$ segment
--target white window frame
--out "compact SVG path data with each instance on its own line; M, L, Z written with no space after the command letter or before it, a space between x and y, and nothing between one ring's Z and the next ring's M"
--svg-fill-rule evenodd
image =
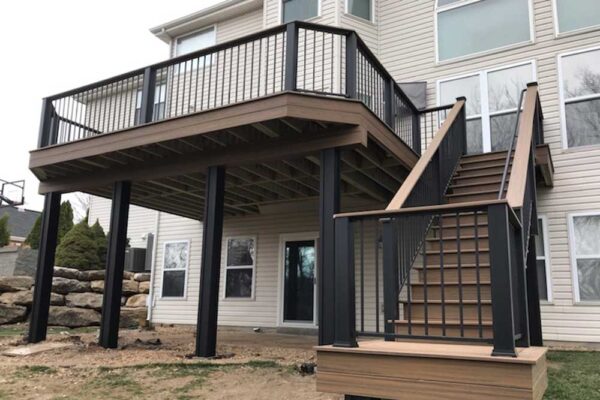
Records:
M171 51L172 53L172 58L177 58L186 54L181 55L177 56L177 50L178 40L184 38L195 35L201 32L210 30L214 30L214 43L211 45L204 48L212 47L218 43L218 39L217 35L218 33L217 28L217 24L212 24L214 25L209 25L177 36L172 39L172 43L173 43ZM198 49L194 51L199 51L203 49ZM191 53L186 53L187 55Z
M230 236L225 238L224 279L223 291L221 298L226 301L255 301L256 272L256 266L258 257L257 242L257 236L249 235L241 235L237 236ZM227 297L227 271L237 269L252 269L251 297ZM228 244L231 239L251 239L254 243L254 264L246 266L231 266L227 265L228 259L229 246Z
M558 79L559 93L561 123L561 128L562 146L564 150L574 151L581 150L588 150L591 148L596 148L600 147L600 143L588 145L569 147L568 144L568 140L566 118L566 101L563 82L564 73L563 72L562 59L566 57L594 51L600 51L600 46L581 49L559 54L557 58ZM591 94L593 95L588 95L572 98L567 102L572 102L590 99L596 99L600 98L600 94Z
M321 17L322 15L322 1L324 0L317 0L317 10L318 14L303 21L312 21L317 19ZM279 6L278 14L279 12L278 19L280 24L284 24L283 17L283 0L278 0Z
M534 13L533 0L528 0L529 27L530 35L529 40L500 47L444 60L440 60L439 55L438 26L438 15L442 12L479 2L485 0L465 0L457 1L456 3L443 6L438 6L438 0L435 0L434 11L434 30L435 50L436 64L443 64L456 62L469 59L476 58L486 55L497 53L525 46L533 44L536 42L534 18Z
M540 300L544 303L553 303L552 287L551 266L551 257L550 253L549 244L548 227L547 216L543 215L538 215L538 218L541 222L541 227L544 240L542 244L544 249L544 256L540 256L539 254L536 254L536 261L540 261L543 260L545 264L546 282L547 300Z
M558 38L563 37L580 34L593 31L600 29L600 24L595 25L577 29L563 32L560 32L557 0L552 0L553 12L555 37Z
M580 297L578 272L577 269L577 259L593 259L600 258L600 254L592 256L588 255L581 257L577 257L575 247L574 217L595 216L600 216L600 211L582 211L584 212L570 213L567 215L568 220L569 248L570 254L571 270L573 286L573 297L575 305L589 305L596 306L600 305L600 301L582 301Z
M191 248L191 241L187 239L183 240L173 240L164 242L163 246L162 259L161 283L160 288L160 295L159 299L167 301L174 301L187 300L187 295L189 272L189 268ZM165 270L165 259L166 249L167 245L176 243L186 243L187 249L186 269L173 269ZM163 296L164 282L164 276L166 271L185 271L184 286L184 292L182 296Z
M375 4L376 0L369 0L371 3L371 19L366 19L362 17L352 14L349 10L349 0L345 0L344 3L345 3L344 8L344 14L352 18L355 18L359 20L364 22L368 22L374 24L375 22L375 8L376 10Z
M531 60L473 72L453 77L440 79L436 83L436 102L439 107L441 104L441 85L445 82L462 79L475 76L479 76L480 89L481 113L467 117L467 120L482 118L482 132L483 136L482 140L484 153L491 152L491 132L490 117L501 115L516 111L515 109L490 112L489 106L488 87L488 75L491 73L508 69L529 65L532 67L532 81L537 81L537 64L535 59Z

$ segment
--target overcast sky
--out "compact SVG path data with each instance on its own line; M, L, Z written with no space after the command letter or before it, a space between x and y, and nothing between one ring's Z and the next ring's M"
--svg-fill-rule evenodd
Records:
M1 1L0 6L0 35L2 54L0 61L0 76L4 77L0 90L0 179L9 180L26 179L26 208L42 210L44 197L37 195L38 181L28 170L29 151L36 147L38 138L39 116L43 97L74 88L157 62L168 57L168 46L150 33L149 28L220 2L219 0L173 0L169 1L147 0L42 0Z

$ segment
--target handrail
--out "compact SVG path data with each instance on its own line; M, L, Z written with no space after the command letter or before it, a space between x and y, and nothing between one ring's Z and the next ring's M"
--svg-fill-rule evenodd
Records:
M512 170L523 172L527 170L532 148L534 130L535 116L538 109L538 87L537 83L530 83L526 89L525 102L519 130L515 152L513 159ZM521 208L523 206L527 177L527 173L521 173L517 174L512 174L508 187L506 197L507 202L514 208Z
M516 138L519 130L520 122L520 118L522 106L524 95L527 89L522 89L517 106L516 120L514 133L511 139L506 158L503 173L500 187L498 197L500 200L503 196L509 167Z
M427 148L425 152L419 159L417 163L408 176L394 197L385 209L388 210L396 210L401 208L405 205L406 201L425 171L430 162L432 161L440 146L452 126L459 116L466 103L466 99L459 98L452 108L446 119L432 141Z

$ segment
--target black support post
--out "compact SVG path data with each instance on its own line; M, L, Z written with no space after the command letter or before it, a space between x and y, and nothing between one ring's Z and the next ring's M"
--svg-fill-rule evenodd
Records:
M510 238L511 230L508 212L508 205L504 204L488 206L489 252L491 272L491 289L493 332L493 356L509 356L516 357L515 346L515 329L512 278L512 258L510 254Z
M528 303L530 344L533 346L543 346L541 316L537 270L535 241L535 237L531 234L529 241L529 249L527 257L526 273L527 287L527 299ZM535 221L537 224L537 219Z
M336 286L335 291L335 336L334 347L357 347L356 335L355 282L354 245L352 222L347 218L337 218L335 221L335 282Z
M357 33L352 32L347 35L346 40L346 70L345 74L346 92L347 97L352 98L358 98L357 87L357 58L358 42Z
M116 348L118 344L118 337L124 268L125 252L127 237L127 230L131 189L131 181L121 181L114 184L113 190L106 270L101 322L99 344L105 348Z
M298 52L298 27L295 22L287 23L286 30L286 43L285 66L285 76L284 87L286 91L295 91L297 84Z
M395 322L399 315L398 309L399 305L399 282L398 265L399 258L396 222L392 219L386 219L382 221L383 223L382 231L383 251L383 277L384 295L385 341L395 341Z
M45 195L44 210L43 209L39 249L37 263L36 276L30 320L28 339L29 343L36 343L46 339L53 273L60 209L60 205L61 193L50 193Z
M340 211L340 149L333 148L321 151L320 161L321 166L320 187L320 246L318 254L318 265L319 271L318 275L319 313L318 319L319 323L319 345L326 345L333 344L335 339L335 292L336 288L335 275L335 229L333 216Z
M212 357L216 355L218 304L223 223L225 174L225 169L221 167L209 167L207 172L204 211L201 268L199 302L198 309L196 344L196 357Z

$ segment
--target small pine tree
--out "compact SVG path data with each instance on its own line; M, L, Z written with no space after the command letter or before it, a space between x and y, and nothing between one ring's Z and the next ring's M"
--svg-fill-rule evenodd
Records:
M72 229L74 225L73 220L74 216L72 207L69 201L64 201L66 202L61 203L60 209L58 230L57 237L57 243L59 244L66 234Z
M98 249L99 269L104 269L106 264L107 250L108 244L107 240L107 236L104 231L98 220L90 227L94 236Z
M41 214L36 220L32 228L25 241L25 244L29 245L32 249L39 249L40 242L41 220Z
M8 227L8 215L5 215L0 218L0 247L2 247L7 246L10 242L10 233Z
M99 269L100 261L98 254L98 246L92 230L88 224L86 219L77 224L70 230L66 234L57 249L56 254L56 264L62 267L73 268L81 270L90 270Z

